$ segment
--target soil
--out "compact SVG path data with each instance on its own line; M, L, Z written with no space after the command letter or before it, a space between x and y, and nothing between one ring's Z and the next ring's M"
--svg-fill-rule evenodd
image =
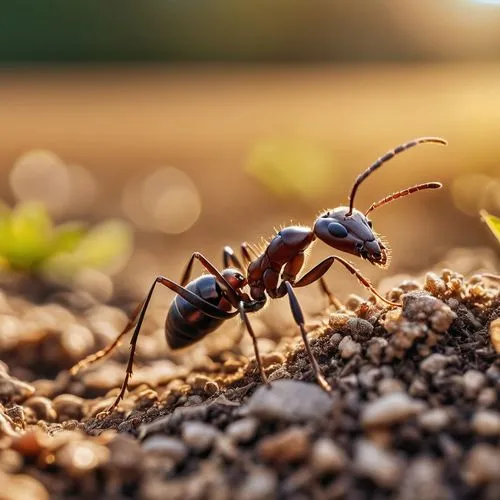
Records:
M8 289L0 295L0 353L0 499L75 499L79 498L198 499L383 499L496 499L500 493L500 360L491 339L490 324L500 316L499 284L476 276L468 278L447 269L438 274L428 273L423 284L407 279L391 290L386 297L403 303L402 309L383 306L371 299L350 296L341 310L328 309L308 328L312 350L334 391L328 395L316 384L307 355L294 326L283 326L284 332L267 332L264 324L259 328L270 389L261 384L254 360L244 346L226 350L196 350L185 358L162 351L161 320L154 315L146 321L140 341L141 361L148 365L136 370L125 399L112 414L102 413L114 399L124 374L125 349L73 377L67 371L76 361L107 344L124 326L130 306L113 307L99 304L84 294L60 292L40 304Z

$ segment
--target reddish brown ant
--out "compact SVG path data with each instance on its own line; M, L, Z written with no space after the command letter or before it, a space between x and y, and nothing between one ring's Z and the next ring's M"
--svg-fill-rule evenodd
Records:
M355 255L381 267L387 267L389 262L388 248L372 229L372 223L367 217L370 212L394 200L424 189L437 189L443 186L437 182L420 184L392 194L373 204L364 214L353 207L355 195L362 182L383 164L396 155L421 143L448 144L444 139L433 137L423 137L403 144L386 153L355 179L349 198L349 207L343 206L323 212L315 221L314 228L291 226L280 230L271 240L259 255L243 242L241 246L243 265L230 247L225 247L223 255L224 270L220 271L201 254L196 251L191 257L179 285L162 275L156 278L146 297L135 310L126 326L113 343L104 349L87 357L72 368L72 374L107 355L118 345L120 339L135 325L135 329L130 343L130 354L121 390L108 411L112 411L124 396L132 372L134 355L141 326L155 288L158 283L167 287L177 294L170 306L165 323L166 340L170 348L177 349L191 345L215 330L225 321L239 314L252 339L260 375L265 384L269 384L262 365L256 338L247 314L262 309L268 297L273 299L288 295L291 310L295 321L299 328L316 378L323 389L331 392L331 387L325 379L311 350L306 334L304 316L293 289L302 287L318 281L331 304L339 304L326 285L323 276L337 260L380 300L391 306L401 306L382 297L366 278L349 262L337 256L329 256L297 280L296 278L303 266L306 252L316 238L338 250ZM210 274L203 275L189 282L193 264L196 258ZM249 286L249 294L243 291L244 286Z

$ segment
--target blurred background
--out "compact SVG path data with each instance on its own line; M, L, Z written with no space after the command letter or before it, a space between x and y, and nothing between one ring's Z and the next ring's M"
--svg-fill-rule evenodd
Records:
M374 227L387 238L393 250L392 273L418 273L442 260L455 247L491 247L483 254L494 260L494 242L477 215L480 208L500 214L500 1L456 0L431 1L371 0L358 1L266 0L160 0L137 2L9 2L0 11L0 177L0 195L8 206L31 199L42 201L57 224L79 219L94 224L113 217L127 222L135 246L114 270L116 286L135 296L143 294L158 273L177 279L195 249L219 264L224 244L238 247L241 241L258 243L289 222L311 225L320 210L344 204L355 176L388 149L415 137L434 134L450 141L447 149L425 144L398 157L370 178L361 188L356 203L361 210L390 193L415 183L438 180L445 184L444 190L423 192L373 213ZM364 292L341 268L329 273L328 281L339 296ZM356 263L373 281L378 282L384 272L362 262ZM321 242L315 246L308 264L312 265L330 253Z

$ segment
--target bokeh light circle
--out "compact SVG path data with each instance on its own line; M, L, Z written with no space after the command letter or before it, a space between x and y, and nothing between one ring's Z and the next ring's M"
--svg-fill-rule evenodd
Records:
M122 201L123 209L132 221L143 230L152 231L159 231L170 234L179 234L188 230L199 218L201 211L201 199L197 188L187 174L174 167L164 167L140 179L135 178L129 182L124 191Z
M15 163L10 173L9 179L11 188L18 201L34 200L42 202L54 216L64 212L70 200L71 194L71 181L69 172L65 164L57 155L45 150L35 150L22 155Z

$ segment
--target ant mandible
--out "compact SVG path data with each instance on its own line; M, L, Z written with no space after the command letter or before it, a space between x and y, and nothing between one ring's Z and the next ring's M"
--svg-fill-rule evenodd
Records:
M165 324L166 341L171 349L179 349L195 343L218 328L223 322L239 314L252 339L259 372L264 384L269 385L262 363L255 335L248 317L248 312L255 312L263 308L268 297L272 299L288 296L293 318L298 326L317 381L324 390L330 392L331 387L324 377L310 347L306 334L304 317L294 290L318 281L324 294L328 297L330 304L340 305L330 292L323 277L335 261L340 263L352 274L378 299L391 306L401 306L382 297L367 279L349 262L338 256L329 256L297 280L297 276L303 267L306 252L317 237L332 248L360 257L375 265L384 268L389 265L389 250L374 230L367 214L392 201L424 189L439 189L443 185L437 181L419 184L394 193L371 205L365 214L354 208L355 195L362 182L383 164L398 154L421 143L448 144L444 139L436 137L422 137L403 144L384 154L356 178L349 195L349 206L342 206L321 213L314 223L314 228L295 226L284 227L274 236L263 251L258 254L245 243L241 245L243 265L230 247L225 247L223 253L224 270L220 271L202 254L195 252L190 259L179 284L163 276L156 277L146 297L133 312L126 326L113 343L104 349L83 359L70 370L73 375L113 351L123 336L135 325L130 344L130 353L123 383L119 393L107 412L114 410L125 394L132 372L134 356L140 329L156 285L160 284L174 291L176 295L169 308ZM199 261L209 273L189 281L195 259ZM246 285L249 289L249 294L242 290Z

